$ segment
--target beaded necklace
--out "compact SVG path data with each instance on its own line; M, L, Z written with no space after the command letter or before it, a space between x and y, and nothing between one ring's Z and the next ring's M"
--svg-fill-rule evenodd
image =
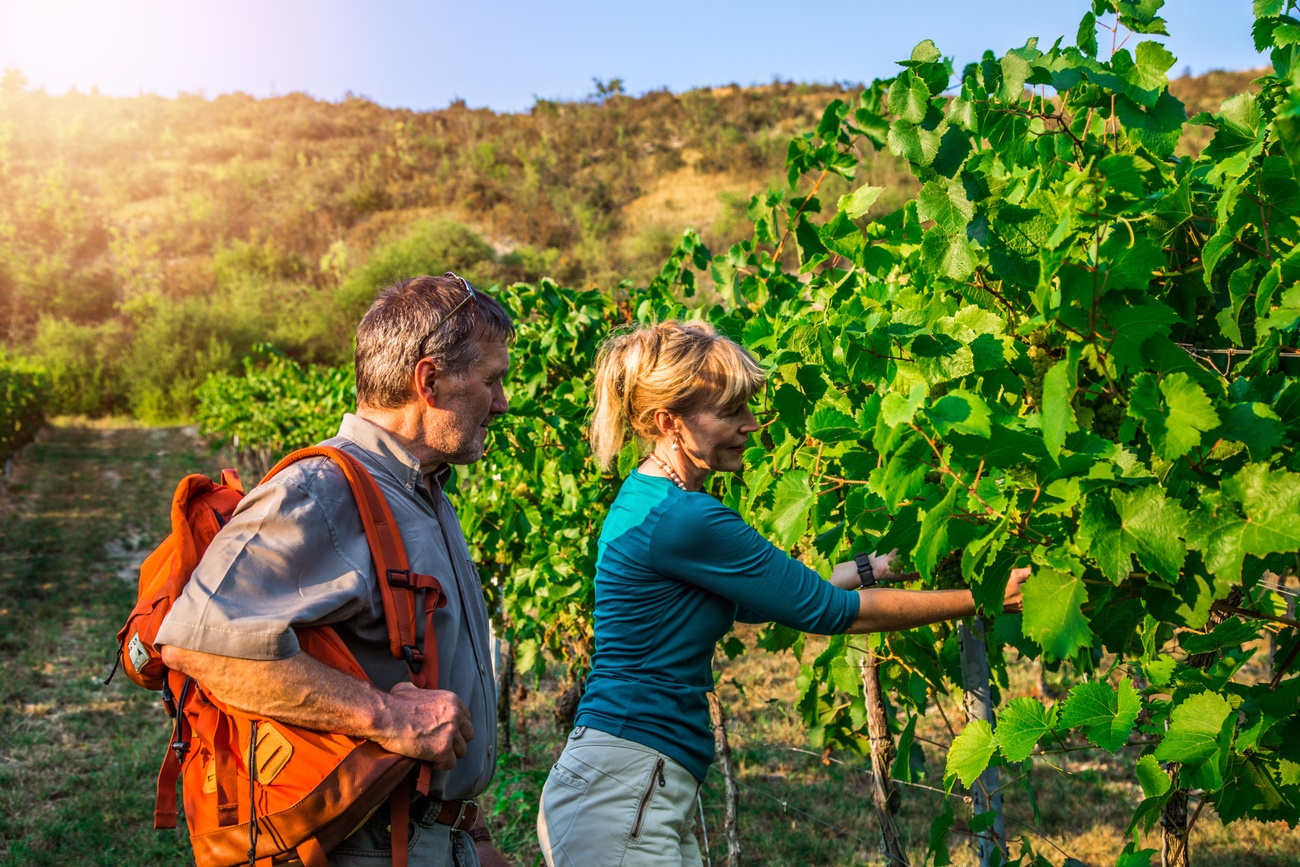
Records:
M677 472L655 453L652 452L650 456L677 487L683 491L687 491L687 487Z

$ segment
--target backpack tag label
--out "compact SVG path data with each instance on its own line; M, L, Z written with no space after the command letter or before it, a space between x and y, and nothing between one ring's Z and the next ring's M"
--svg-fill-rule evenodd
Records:
M150 660L150 656L147 650L143 644L137 631L132 636L128 644L128 655L133 666L137 672L143 672L144 668Z

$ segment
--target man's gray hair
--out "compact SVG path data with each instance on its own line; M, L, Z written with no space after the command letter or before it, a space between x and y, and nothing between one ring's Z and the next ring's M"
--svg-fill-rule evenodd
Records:
M501 304L484 293L472 290L459 276L421 276L400 281L381 292L358 325L355 357L357 405L379 408L400 408L413 401L412 381L418 361L428 357L441 375L457 377L482 359L480 344L483 339L509 341L516 335L513 323Z

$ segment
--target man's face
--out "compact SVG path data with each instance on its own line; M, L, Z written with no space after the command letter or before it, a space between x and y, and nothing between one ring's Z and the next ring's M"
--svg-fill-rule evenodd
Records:
M444 455L447 463L460 464L472 463L482 458L489 425L493 418L508 411L508 404L503 387L503 381L509 369L509 353L506 342L479 337L480 360L459 375L440 378L433 418L427 429L427 446Z

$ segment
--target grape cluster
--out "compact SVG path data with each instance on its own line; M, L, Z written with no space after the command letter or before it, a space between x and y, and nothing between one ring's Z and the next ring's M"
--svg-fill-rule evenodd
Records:
M1034 373L1032 377L1025 380L1026 386L1025 395L1027 403L1032 406L1041 406L1042 400L1044 378L1053 361L1046 346L1047 336L1043 331L1033 332L1029 337L1030 345L1028 351Z
M1195 346L1200 347L1206 346L1214 339L1220 335L1220 328L1213 315L1214 311L1214 303L1212 298L1206 295L1199 295L1196 300L1195 324L1189 327L1185 336L1185 341Z
M966 587L961 568L962 550L956 550L950 554L938 564L935 570L935 581L938 589L960 589Z
M1113 441L1117 439L1120 425L1123 419L1123 411L1117 402L1110 401L1100 402L1095 406L1092 427L1093 433L1102 438Z

